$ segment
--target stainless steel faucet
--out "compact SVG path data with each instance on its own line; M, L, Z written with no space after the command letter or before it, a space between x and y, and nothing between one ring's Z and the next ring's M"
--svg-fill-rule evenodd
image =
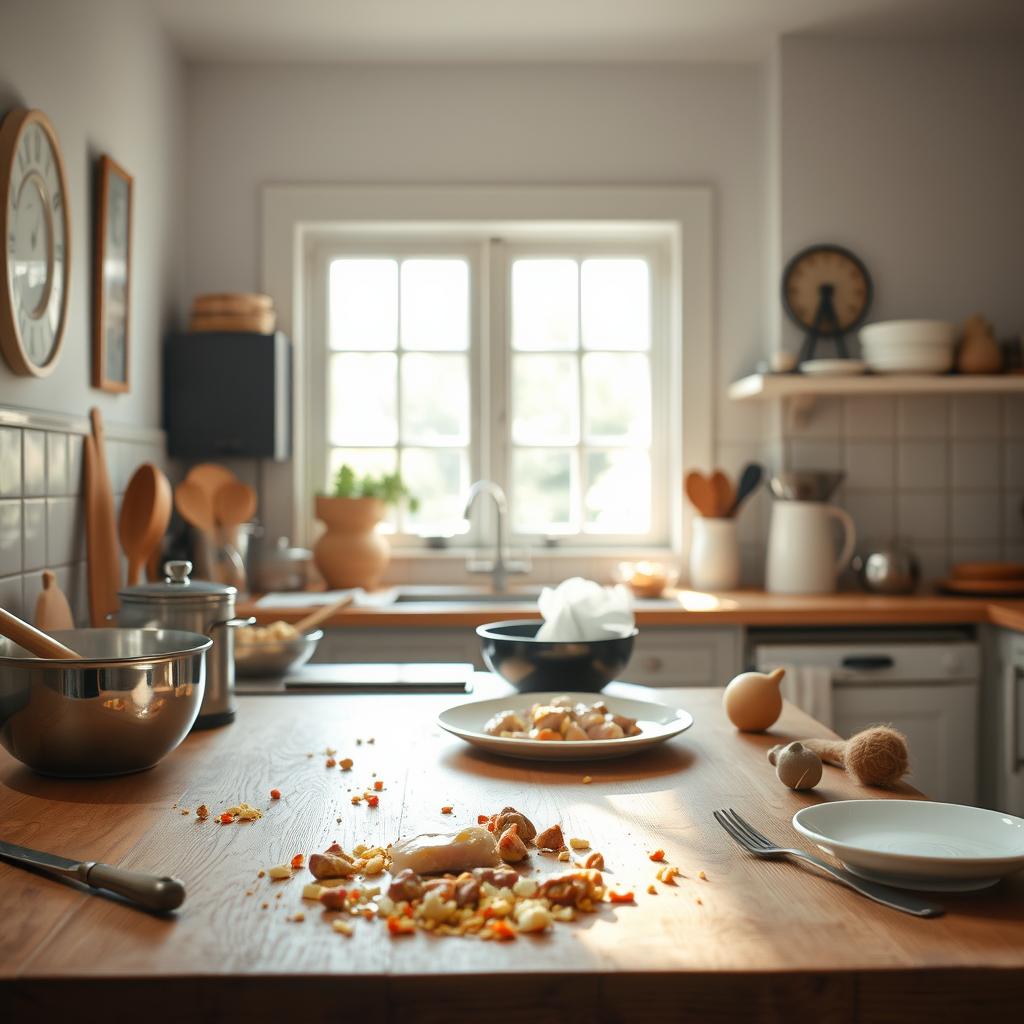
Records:
M474 573L489 573L492 579L494 593L503 593L506 588L507 575L512 574L520 574L528 571L528 567L525 563L508 561L505 543L505 534L508 511L507 498L502 488L495 482L484 479L473 483L467 496L463 518L468 520L478 497L485 494L493 499L495 508L496 530L495 554L493 560L485 561L470 560L467 564L467 571Z

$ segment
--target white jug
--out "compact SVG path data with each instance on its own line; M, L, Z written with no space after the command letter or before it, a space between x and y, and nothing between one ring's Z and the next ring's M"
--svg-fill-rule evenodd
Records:
M856 542L856 531L851 517L842 509L822 502L777 500L773 506L768 543L766 585L769 592L792 594L830 593L836 589L837 575L849 564ZM840 555L836 557L832 520L839 520L845 535Z

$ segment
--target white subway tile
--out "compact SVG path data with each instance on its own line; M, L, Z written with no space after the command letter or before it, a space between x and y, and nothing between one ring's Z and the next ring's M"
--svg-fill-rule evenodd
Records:
M1024 544L1024 490L1012 490L1004 492L1003 499L1003 513L1002 528L1004 540L1009 543L1019 543Z
M898 445L897 478L899 488L905 490L915 489L919 490L944 488L947 484L947 444L943 441L901 440Z
M909 546L911 550L917 559L921 570L921 581L925 586L948 576L950 561L947 545L928 542L918 542Z
M31 497L41 497L46 495L46 435L43 431L31 430L23 430L22 434L23 442L23 495Z
M1003 443L1003 482L1005 487L1024 487L1024 441L1008 440Z
M898 536L911 545L921 542L945 541L947 536L947 513L945 492L940 491L933 492L901 493L897 495L897 524Z
M1003 397L1003 436L1009 438L1024 439L1024 395L1012 394Z
M885 489L891 491L895 481L895 465L894 444L889 441L873 441L847 440L844 453L845 465L845 487L853 489Z
M85 558L83 502L78 498L48 498L47 503L46 523L47 541L47 566L53 568L69 564Z
M1001 403L989 395L963 395L952 398L952 434L958 438L977 437L990 438L999 437L1002 429L1001 416Z
M46 545L46 499L24 499L22 512L23 534L23 565L25 571L44 568L47 564Z
M838 470L842 468L842 444L838 441L802 438L793 438L788 443L788 468L792 470Z
M788 421L786 425L786 434L791 438L830 439L839 439L843 431L843 401L837 398L818 399L807 417Z
M67 496L69 492L67 454L67 435L63 433L49 432L46 436L46 448L47 452L46 465L47 492L48 496Z
M21 431L13 427L0 427L0 497L19 497L22 492L22 470Z
M895 536L896 528L894 501L891 493L861 492L848 489L841 504L854 520L857 534L857 545L859 550L864 550L864 542L873 545L889 543Z
M999 540L1002 534L1002 513L1000 492L996 491L955 493L951 496L951 518L950 531L951 537L958 541L970 541Z
M20 575L0 579L0 606L19 617L25 618L23 599L23 581Z
M946 437L948 425L947 400L941 396L901 396L898 400L898 415L897 430L900 437L917 438L931 438Z
M960 489L973 488L998 488L1001 480L1001 443L997 438L985 441L956 441L952 443L951 459L952 475L952 487Z
M865 439L889 438L894 435L896 422L896 400L890 397L874 396L846 398L845 402L844 415L844 432L846 437Z
M22 569L22 503L20 499L8 499L0 501L0 576L8 576L20 573Z

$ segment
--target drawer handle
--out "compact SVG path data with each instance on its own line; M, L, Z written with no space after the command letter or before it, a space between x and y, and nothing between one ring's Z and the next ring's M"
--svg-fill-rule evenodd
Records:
M663 667L663 659L655 656L649 656L643 660L643 668L648 671L660 671Z
M879 670L893 667L895 663L891 656L883 655L851 655L843 658L840 665L844 668L859 670Z

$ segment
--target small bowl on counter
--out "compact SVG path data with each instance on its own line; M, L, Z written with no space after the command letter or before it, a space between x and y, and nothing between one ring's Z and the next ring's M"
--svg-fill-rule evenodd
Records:
M521 692L542 691L562 691L599 692L625 669L632 655L637 629L604 639L578 642L537 640L536 634L542 624L540 620L513 620L486 624L477 628L476 632L481 641L482 655L487 667Z
M664 592L676 585L679 577L679 570L659 562L642 560L635 562L627 561L618 563L613 576L615 582L626 585L638 599L655 599L663 596Z
M288 624L276 623L267 626L249 626L238 630L235 637L234 656L236 678L264 678L286 675L305 664L312 658L323 635L323 631L318 628L303 634L279 628Z
M199 714L205 687L205 657L213 642L207 636L179 630L127 628L53 630L50 635L81 655L80 660L38 659L10 640L0 637L0 743L14 757L40 774L64 777L101 777L132 773L153 767L184 740Z

